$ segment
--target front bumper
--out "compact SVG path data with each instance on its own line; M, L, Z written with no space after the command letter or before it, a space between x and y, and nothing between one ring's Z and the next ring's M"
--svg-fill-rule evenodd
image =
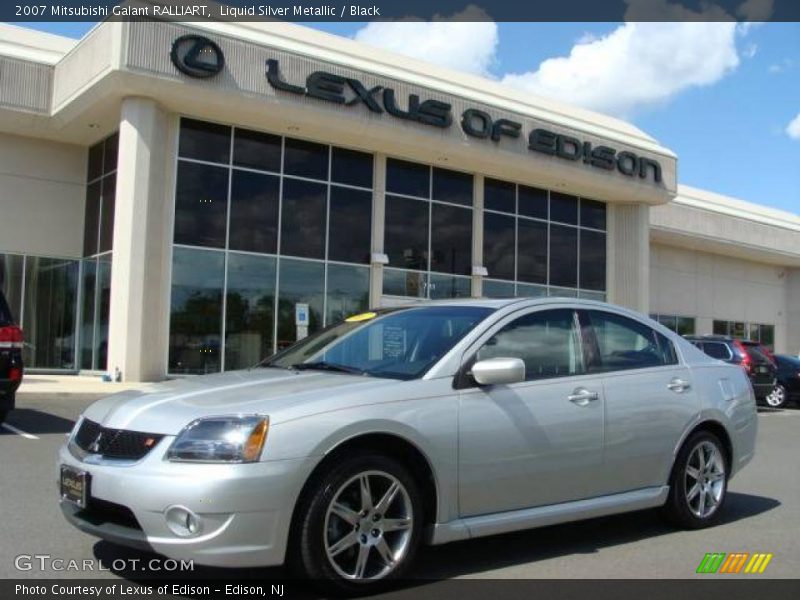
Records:
M143 459L137 462L103 460L91 455L81 460L65 445L59 450L58 463L88 472L90 476L90 497L105 505L128 509L135 520L98 519L92 508L84 510L65 500L60 500L62 511L69 522L84 532L112 542L136 548L150 550L177 560L191 560L200 565L231 567L269 566L283 564L292 512L302 486L313 468L315 461L309 458L242 464L217 464L177 463L164 460L164 454L174 438L166 437ZM185 507L200 517L200 530L193 537L179 537L168 527L164 512L171 506Z

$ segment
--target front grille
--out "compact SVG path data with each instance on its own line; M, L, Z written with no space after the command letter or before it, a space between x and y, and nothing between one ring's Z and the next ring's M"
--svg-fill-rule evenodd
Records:
M133 513L130 509L122 505L96 498L89 497L87 508L82 509L78 514L82 519L94 525L99 526L110 523L133 529L141 529L140 525Z
M134 431L106 428L88 419L84 419L74 439L75 444L83 451L93 454L98 454L108 458L126 459L137 460L143 458L164 437L160 435Z

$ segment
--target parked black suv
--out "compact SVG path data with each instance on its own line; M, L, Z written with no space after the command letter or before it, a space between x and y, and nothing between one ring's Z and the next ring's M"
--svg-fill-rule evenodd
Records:
M15 406L15 394L22 380L23 374L22 349L23 345L23 334L21 329L15 325L9 308L4 296L0 290L0 424L4 421L9 411Z
M771 394L776 384L777 367L773 357L767 348L757 342L741 340L725 336L711 335L704 336L683 336L689 341L711 357L730 363L740 365L746 372L752 384L757 401L764 402L768 395Z
M767 404L774 408L783 408L788 402L793 400L796 404L800 405L800 358L786 355L775 355L775 359L777 366L777 383L774 389L765 399Z

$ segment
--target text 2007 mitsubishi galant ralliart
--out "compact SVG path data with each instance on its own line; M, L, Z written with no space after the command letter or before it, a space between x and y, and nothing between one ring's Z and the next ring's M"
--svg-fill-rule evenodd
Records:
M697 528L712 524L722 511L728 482L753 456L757 425L754 395L743 369L714 360L667 329L634 312L598 302L550 298L535 300L457 300L366 312L310 336L251 369L166 382L149 393L129 391L100 400L85 410L58 456L60 503L66 518L81 530L111 541L202 564L231 567L288 564L305 577L327 580L345 591L361 591L406 574L420 543L434 544L658 506L680 527Z

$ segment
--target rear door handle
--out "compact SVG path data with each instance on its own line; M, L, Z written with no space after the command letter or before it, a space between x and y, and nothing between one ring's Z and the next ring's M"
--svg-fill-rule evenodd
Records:
M585 388L578 388L573 391L574 392L566 397L571 402L579 406L587 406L591 402L598 400L599 396L597 392L590 391Z
M682 393L687 390L691 388L691 384L689 382L679 378L673 378L667 386L668 389L676 393Z

